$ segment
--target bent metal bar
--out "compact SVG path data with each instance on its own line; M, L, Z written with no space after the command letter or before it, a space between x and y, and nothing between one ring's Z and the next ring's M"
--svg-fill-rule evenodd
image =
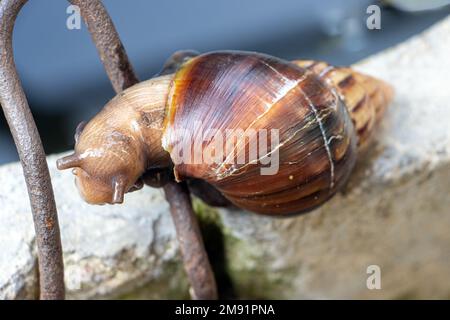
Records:
M40 299L65 299L63 260L59 226L56 206L44 149L15 67L12 49L12 33L16 17L27 0L1 0L0 5L0 101L17 148L22 165L29 196L35 229L38 249ZM192 287L192 296L196 299L217 299L217 290L215 281L203 243L196 217L192 209L188 189L174 181L169 181L164 187L166 197L169 202L173 219L175 224L186 271ZM120 92L138 82L116 30L106 10L99 0L69 0L72 4L78 6L98 51L101 60L116 92Z

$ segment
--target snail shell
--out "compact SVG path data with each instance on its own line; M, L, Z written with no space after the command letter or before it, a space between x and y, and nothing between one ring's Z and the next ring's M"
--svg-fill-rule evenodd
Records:
M260 213L277 215L308 211L325 202L345 184L355 163L358 149L366 146L378 121L392 96L392 89L385 83L347 68L335 68L324 63L304 60L289 62L267 55L246 52L227 51L191 56L172 74L165 75L137 84L118 95L92 120L88 123L79 135L74 154L60 160L57 165L61 169L75 167L78 188L89 203L121 203L125 192L136 188L135 183L146 170L172 167L177 180L196 179L207 182L238 207ZM267 138L268 146L257 158L250 158L250 137L255 133L266 133L256 139ZM194 160L198 152L208 155L216 161L179 161L180 149ZM276 161L277 169L273 174L261 174L267 166L267 160ZM222 138L214 134L205 139L205 132L220 133Z

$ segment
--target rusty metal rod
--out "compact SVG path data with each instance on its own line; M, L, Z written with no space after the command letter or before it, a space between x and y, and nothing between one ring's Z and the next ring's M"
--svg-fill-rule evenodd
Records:
M196 216L193 210L187 186L183 182L182 184L171 181L163 187L167 201L169 201L171 212L184 262L184 266L191 284L192 290L191 296L195 299L203 300L210 299L217 299L217 289L215 280L204 245Z
M183 186L171 180L164 187L166 198L170 205L173 218L177 233L185 268L193 290L193 299L217 299L217 290L215 280L203 242L196 216L193 211L188 190ZM126 53L111 19L101 2L97 0L68 0L73 4L78 6L101 58L103 64L114 88L117 93L138 82L138 79L129 61Z
M69 0L73 5L77 5L80 9L80 12L86 24L90 34L95 44L101 60L105 68L109 78L115 91L119 92L137 83L138 79L129 61L128 57L114 25L108 13L100 0Z
M65 295L62 250L57 212L50 176L42 143L17 73L13 57L12 42L12 34L16 17L27 0L1 0L0 5L0 103L2 107L16 145L23 169L29 196L34 223L37 242L38 255L40 299L64 299Z

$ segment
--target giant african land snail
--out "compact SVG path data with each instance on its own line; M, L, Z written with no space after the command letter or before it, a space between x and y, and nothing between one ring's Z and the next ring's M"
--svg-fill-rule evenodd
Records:
M124 193L142 187L141 177L146 171L172 169L178 181L194 178L206 181L238 207L259 213L278 215L305 212L325 202L343 186L354 166L358 150L366 145L393 94L392 88L384 82L343 67L334 67L322 62L301 60L289 62L266 55L250 52L224 51L199 55L181 55L165 68L173 72L140 83L118 94L89 123L77 129L75 153L58 161L58 169L73 168L79 190L86 201L94 204L123 202ZM270 146L265 151L268 157L277 152L278 170L273 174L260 174L263 167L261 154L255 159L247 158L245 163L238 163L239 150L245 156L250 150L248 131L269 131L277 129L277 144L271 144L273 137L268 138ZM193 143L200 139L200 152L207 150L216 161L180 162L177 156L181 146L195 154ZM233 130L240 133L233 136L233 148L226 148L227 138L222 136L224 148L221 153L215 148L211 148L215 136L204 140L207 130L215 132Z

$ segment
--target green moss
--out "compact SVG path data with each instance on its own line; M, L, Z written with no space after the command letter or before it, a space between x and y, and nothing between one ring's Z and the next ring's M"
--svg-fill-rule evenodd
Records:
M193 207L199 219L199 223L206 249L216 280L220 298L227 299L231 299L236 297L235 295L233 286L230 278L227 272L227 262L225 258L225 249L223 233L222 232L223 226L220 215L217 210L207 205L199 199L195 198L193 200Z
M251 242L243 241L235 237L227 231L224 235L225 242L227 267L226 272L230 277L234 285L236 292L240 298L246 299L279 299L288 298L288 296L274 296L272 292L288 292L292 286L293 270L284 269L275 271L271 270L267 262L272 258L263 251L255 248L259 248Z
M151 281L139 288L135 288L130 292L119 296L118 299L125 300L138 300L161 299L190 299L189 292L189 285L183 269L180 263L171 262L165 266L164 277L159 277L155 280Z
M207 225L214 225L220 227L222 227L222 222L218 212L217 209L213 208L209 206L199 199L194 197L192 202L193 208L199 219L202 224Z
M273 292L289 292L289 288L291 288L294 271L285 269L275 271L271 270L268 263L272 258L251 241L244 241L235 237L233 231L223 225L221 217L217 209L212 208L196 198L194 198L193 205L194 209L198 216L207 251L215 273L219 289L219 295L224 298L278 299L287 297L273 296Z

